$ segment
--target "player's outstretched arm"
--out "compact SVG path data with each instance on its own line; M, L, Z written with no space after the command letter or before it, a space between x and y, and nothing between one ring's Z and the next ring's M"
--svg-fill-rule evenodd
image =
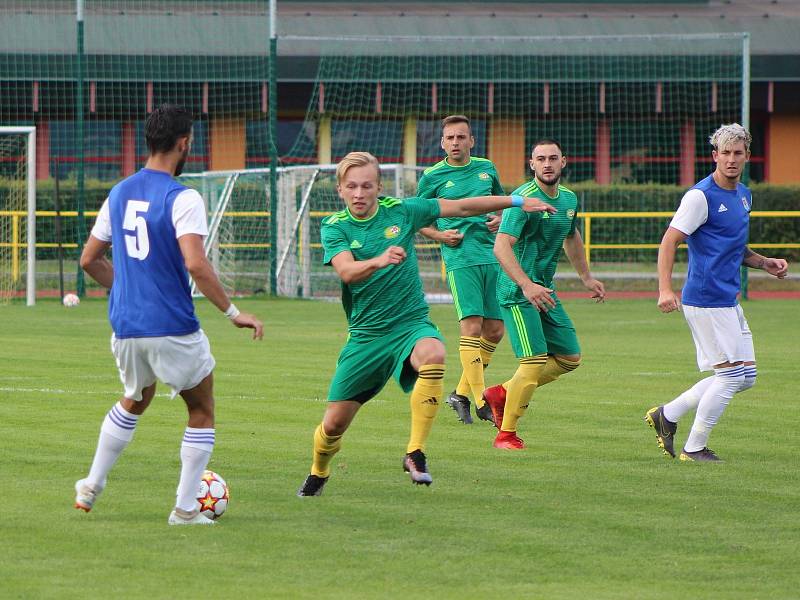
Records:
M114 274L112 264L105 256L106 252L111 245L110 242L106 242L90 235L85 245L80 258L80 265L82 269L101 285L109 290L112 287Z
M553 213L558 212L554 207L535 198L524 198L520 196L486 196L482 197L474 197L457 200L438 199L440 210L440 217L465 217L488 213L516 206L520 207L525 212L545 212Z
M203 237L197 234L185 234L178 238L179 245L186 267L201 293L229 318L236 327L253 329L253 339L263 339L263 323L253 315L239 311L230 300L206 256L203 246Z
M675 259L676 251L679 245L686 240L687 235L681 231L673 227L668 227L662 239L659 249L657 267L658 271L659 293L659 297L657 305L662 312L667 313L680 309L680 300L672 288L672 275Z
M743 262L744 265L756 269L761 269L774 276L780 279L785 278L788 273L788 262L784 259L766 257L755 252L746 246Z
M532 306L541 312L545 312L551 308L555 307L555 302L551 295L553 290L537 284L531 280L522 268L514 254L513 247L517 243L517 238L505 233L498 233L494 246L494 253L501 267L519 287Z
M603 302L606 295L604 284L592 276L585 254L585 249L580 232L576 229L573 234L565 238L563 246L568 259L576 271L585 287L592 292L592 298L595 298L597 302Z
M351 252L347 251L343 251L337 254L331 259L331 263L341 280L346 284L356 283L367 279L376 271L390 265L399 264L405 260L407 255L405 250L399 246L390 246L381 255L362 261L355 260Z

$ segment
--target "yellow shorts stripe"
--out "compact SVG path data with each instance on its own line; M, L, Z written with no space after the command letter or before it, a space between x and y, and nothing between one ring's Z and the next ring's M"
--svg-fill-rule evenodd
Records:
M456 284L454 280L453 271L449 271L447 274L449 286L450 287L453 300L457 313L459 319L460 321L462 317L462 313L459 301Z
M528 335L524 320L519 307L515 305L510 308L518 331L518 336L525 355L532 356L533 354L528 337Z

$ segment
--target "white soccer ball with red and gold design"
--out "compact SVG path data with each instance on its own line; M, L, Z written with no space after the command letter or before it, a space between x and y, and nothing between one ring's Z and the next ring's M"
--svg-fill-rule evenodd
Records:
M76 294L68 293L63 296L62 302L65 307L74 307L80 305L80 299Z
M229 489L224 479L218 474L209 470L205 470L201 479L197 497L200 512L211 519L217 519L224 513L227 508L229 497Z

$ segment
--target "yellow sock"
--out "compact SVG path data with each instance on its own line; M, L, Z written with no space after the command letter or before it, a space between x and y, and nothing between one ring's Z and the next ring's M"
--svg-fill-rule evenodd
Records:
M546 362L547 354L542 354L534 356L522 358L518 367L507 388L507 395L501 431L516 431L517 423L527 409L537 385L540 373Z
M341 449L341 441L342 435L336 436L330 436L325 433L322 423L316 429L314 433L313 459L311 470L311 474L321 477L328 477L330 474L330 463L333 457Z
M473 399L476 403L481 399L484 389L483 365L480 346L480 338L468 336L461 336L459 346L460 361L462 366L462 375L455 392L465 396L471 392Z
M411 417L411 431L407 450L408 454L418 449L424 451L425 443L428 437L436 414L438 410L443 391L444 364L430 364L422 366L419 370L418 378L410 397Z
M468 397L471 393L471 389L467 380L466 373L462 368L461 376L457 385L455 389L456 393L462 396Z
M538 381L538 387L554 381L564 374L575 370L580 364L580 359L576 361L572 361L552 355L548 355L546 364L540 373Z
M480 353L484 371L488 367L490 363L497 344L490 341L483 337L480 337ZM478 408L481 408L484 404L482 393L475 398L475 403ZM485 387L485 377L484 379L484 389Z
M485 338L481 337L480 342L481 356L484 368L484 369L488 367L491 361L493 354L498 344L491 342Z

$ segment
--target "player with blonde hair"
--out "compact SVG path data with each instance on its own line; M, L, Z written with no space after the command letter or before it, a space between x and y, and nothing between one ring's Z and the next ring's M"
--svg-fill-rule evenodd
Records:
M658 444L667 456L675 457L674 440L678 421L688 412L696 409L695 420L680 455L682 461L716 462L721 460L707 445L709 435L734 395L755 385L757 372L752 334L737 299L740 286L740 265L761 269L778 278L786 277L788 266L787 260L762 256L747 247L752 196L750 190L739 181L750 154L751 135L743 126L735 123L723 125L711 135L712 157L716 165L714 172L686 192L661 242L658 255L659 296L658 307L665 314L682 308L695 344L699 371L713 370L714 374L703 379L667 404L651 408L644 419L656 432ZM681 298L672 289L672 274L677 247L684 242L688 242L689 268Z
M518 196L492 196L457 200L412 198L400 199L383 196L378 160L367 152L351 152L337 165L337 190L346 207L323 221L321 233L325 264L333 267L342 283L342 300L348 323L348 339L340 354L328 393L328 403L323 419L314 432L311 471L298 491L298 496L319 496L329 478L331 459L340 450L343 435L364 403L377 395L390 378L394 377L406 394L410 391L411 431L402 465L414 484L431 484L424 448L442 397L445 351L442 336L430 320L419 273L414 244L415 234L439 218L482 214L516 205L528 212L554 211L547 203Z

